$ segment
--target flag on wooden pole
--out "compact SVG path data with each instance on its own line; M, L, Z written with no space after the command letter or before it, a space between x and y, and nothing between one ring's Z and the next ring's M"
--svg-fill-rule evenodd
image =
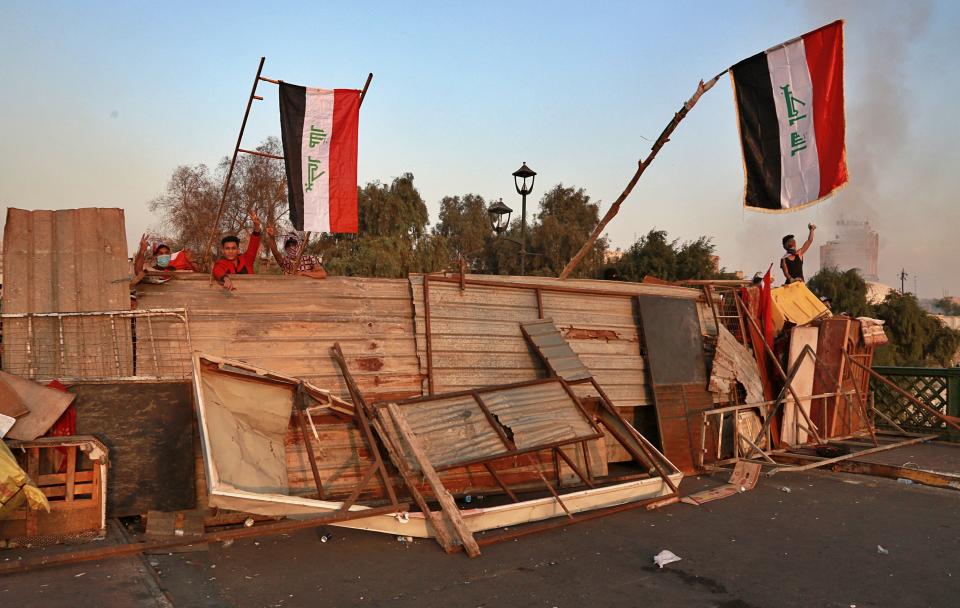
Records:
M745 169L745 206L749 209L766 212L788 212L810 205L830 195L848 181L846 161L843 79L843 21L837 21L739 62L731 68Z
M318 232L356 233L358 228L357 158L358 150L358 128L361 91L351 89L316 89L280 82L279 87L281 129L287 177L290 220L295 229Z

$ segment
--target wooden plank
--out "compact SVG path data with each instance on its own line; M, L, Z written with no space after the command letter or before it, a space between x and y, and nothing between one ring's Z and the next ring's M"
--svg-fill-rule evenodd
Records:
M844 355L851 326L849 318L839 316L821 320L818 337L814 346L817 362L817 372L813 378L812 393L806 393L799 391L801 395L808 394L823 394L840 392L841 381L844 367ZM838 396L813 400L810 411L812 420L820 427L821 434L828 437L833 435L831 420L835 418L837 408L842 398Z
M429 482L447 520L456 532L469 557L476 557L481 553L472 533L466 525L452 496L443 485L432 465L426 457L420 444L397 405L391 403L386 406L395 428L400 436L406 444L414 458L420 470Z
M67 452L67 456L65 482L65 497L67 501L73 501L75 492L75 480L77 460L77 446L69 446L66 448Z
M662 452L678 469L687 474L696 473L697 457L701 449L701 436L703 432L701 412L713 408L713 398L701 383L670 385L654 385L653 390L656 405ZM716 453L715 436L711 432L707 437L706 454Z
M432 529L434 537L447 553L456 552L456 544L443 521L431 509L415 481L414 475L407 460L403 457L400 451L403 447L395 445L393 438L385 431L384 418L382 416L372 422L374 429L380 437L391 460L397 468L406 485L408 492L417 504ZM378 415L382 413L377 411Z

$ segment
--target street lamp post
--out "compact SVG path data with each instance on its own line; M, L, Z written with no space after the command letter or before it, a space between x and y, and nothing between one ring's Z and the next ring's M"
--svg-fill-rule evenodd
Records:
M502 198L489 206L487 211L490 219L492 229L498 237L508 228L509 224L510 216L513 210L503 203Z
M515 180L515 186L518 194L522 195L521 228L521 276L525 275L526 239L526 196L532 192L535 179L536 172L530 169L524 161L520 169L513 173Z

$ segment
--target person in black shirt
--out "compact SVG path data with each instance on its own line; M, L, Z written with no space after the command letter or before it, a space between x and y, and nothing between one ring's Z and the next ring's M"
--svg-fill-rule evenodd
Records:
M791 234L784 236L782 240L783 247L787 251L781 260L781 268L785 276L786 284L805 281L803 273L803 257L813 242L816 226L812 223L808 225L809 232L808 237L803 246L797 251L795 237Z

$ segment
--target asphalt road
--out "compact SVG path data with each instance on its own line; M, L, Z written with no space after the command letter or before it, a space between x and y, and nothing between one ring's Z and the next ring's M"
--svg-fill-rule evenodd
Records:
M814 472L782 475L761 482L754 491L697 507L679 503L654 512L633 511L485 548L479 558L444 554L435 541L398 542L394 537L329 527L334 539L323 544L317 531L210 546L210 550L54 568L0 578L0 606L143 607L385 606L394 607L600 606L827 607L921 606L954 607L960 605L960 491L935 489L871 477ZM660 569L653 564L652 556L666 548L683 558ZM685 492L714 482L705 479L684 481ZM16 558L17 552L0 552L0 560Z

